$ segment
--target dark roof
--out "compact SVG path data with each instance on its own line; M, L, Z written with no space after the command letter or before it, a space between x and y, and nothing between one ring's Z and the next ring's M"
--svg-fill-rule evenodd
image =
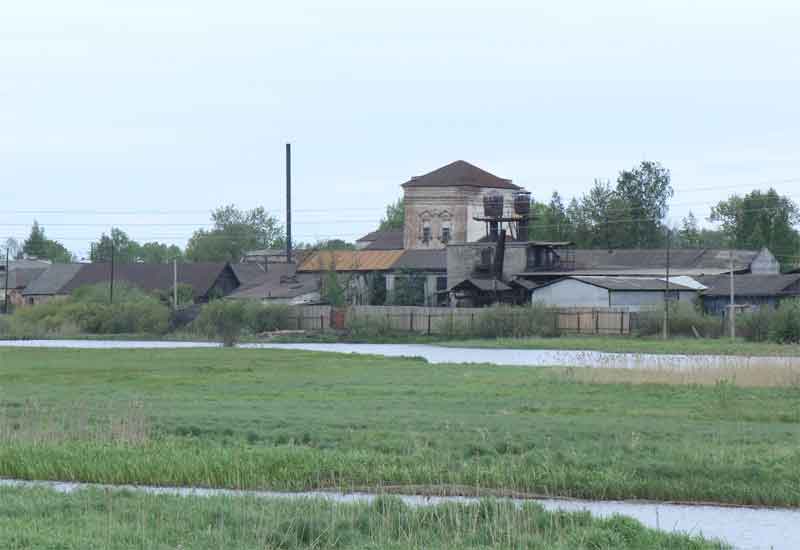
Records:
M44 272L47 268L18 268L20 269L9 270L8 279L8 288L13 289L23 289ZM5 287L6 281L5 275L0 276L0 288Z
M527 290L533 290L542 285L525 279L514 279L507 283L511 286L518 286L523 288Z
M608 271L662 269L666 269L666 249L592 249L575 249L574 254L576 271L588 270L599 271L604 270ZM729 272L730 268L729 250L721 249L672 249L670 253L670 268L676 271L716 274L722 272ZM734 271L747 270L760 252L756 250L734 250Z
M404 248L404 234L403 230L389 230L385 231L378 231L370 234L367 236L372 236L368 245L363 248L365 250L400 250Z
M598 276L574 276L568 278L576 280L602 288L617 291L664 291L666 286L666 281L660 278L642 277L626 277L612 276L608 277ZM670 290L684 290L689 291L694 290L689 287L670 281L669 286Z
M392 269L406 269L436 271L446 271L447 267L447 254L446 249L412 249L404 251L397 261L392 265Z
M513 184L511 180L496 176L462 160L459 160L420 176L413 177L402 185L406 187L440 187L463 186L508 189L519 190L519 186Z
M11 260L9 263L9 273L17 269L46 268L53 264L50 260L28 259L21 259L19 260ZM0 271L5 271L5 261L0 262Z
M23 292L23 296L64 294L63 288L73 279L78 272L86 264L53 264L29 284L25 288Z
M265 273L263 264L246 262L242 263L231 264L231 267L241 286L251 286L263 282L265 279ZM269 264L270 267L281 264Z
M800 294L800 274L747 274L734 276L734 294L741 296L763 296L796 295ZM697 281L709 287L701 293L705 296L730 296L730 275L725 275L718 276L698 277Z
M384 232L383 230L377 230L371 232L356 240L356 242L372 242L376 240L380 234Z
M318 273L296 273L296 264L287 264L270 264L269 269L260 283L238 289L227 297L233 299L263 299L267 298L280 299L288 299L318 291L321 285L321 279Z
M114 282L124 282L147 291L170 289L173 285L173 266L169 264L152 264L136 263L114 265ZM195 296L199 297L206 296L220 276L226 269L230 269L229 264L218 262L179 263L177 269L178 283L192 286ZM84 264L74 277L63 287L62 292L69 293L83 286L108 282L110 277L110 263L94 263Z
M497 291L508 291L512 288L503 282L496 279L482 279L472 278L470 279L466 279L452 286L449 290L451 291L471 289L475 289L486 292Z

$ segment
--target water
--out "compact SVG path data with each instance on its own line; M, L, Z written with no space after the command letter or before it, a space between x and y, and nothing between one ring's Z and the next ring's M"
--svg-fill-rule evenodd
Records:
M486 349L443 347L432 345L400 344L305 343L286 344L272 343L257 343L253 344L242 344L238 347L249 349L275 349L346 353L392 357L421 357L432 363L473 363L514 366L557 366L627 368L673 368L775 366L783 367L800 366L800 357L760 357L705 355L677 355L614 353L572 350L542 350ZM0 341L0 346L94 349L170 349L219 347L219 344L203 342L126 341L77 340L22 340L18 341Z
M694 506L664 503L549 499L535 500L549 510L586 511L597 517L609 517L616 514L629 516L649 527L669 532L689 533L722 540L741 550L795 550L800 548L800 510L710 506ZM94 488L120 491L124 490L156 495L169 495L193 497L210 497L215 496L284 499L317 498L343 503L370 502L377 496L372 494L362 493L310 492L293 493L265 491L244 491L221 489L109 485L44 481L25 481L0 479L0 487L47 488L62 493L69 493L83 489ZM396 495L410 506L428 506L447 502L474 503L478 499L467 497L428 497L412 495ZM520 505L524 500L513 500Z

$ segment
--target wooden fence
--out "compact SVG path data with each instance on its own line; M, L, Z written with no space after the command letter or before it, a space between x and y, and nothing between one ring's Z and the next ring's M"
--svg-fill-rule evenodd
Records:
M303 330L323 331L331 329L331 316L332 310L331 306L325 305L309 305L305 306L295 306L290 309L289 320L289 330Z

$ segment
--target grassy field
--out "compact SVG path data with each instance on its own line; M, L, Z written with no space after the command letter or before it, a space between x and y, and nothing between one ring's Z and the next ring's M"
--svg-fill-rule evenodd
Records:
M181 350L57 350L0 348L0 476L103 482L300 490L315 488L357 488L467 494L526 493L606 499L644 499L798 506L800 502L800 384L790 381L772 387L741 387L726 379L711 384L587 382L581 369L545 369L460 365L430 365L421 360L273 350L207 349Z
M670 354L694 354L761 356L800 356L800 345L779 344L763 342L749 342L742 340L731 342L728 338L712 339L675 338L668 340L653 338L647 338L608 336L564 336L559 338L519 338L475 339L443 342L439 345L454 347L485 348L530 349L582 350L623 353Z
M224 497L179 497L86 491L65 495L44 490L0 489L0 547L8 550L39 549L43 548L117 550L138 548L207 550L225 548L247 550L316 548L387 549L435 548L440 549L531 548L558 550L601 549L650 549L699 550L722 548L720 544L693 537L666 534L645 528L633 520L625 518L593 519L586 513L548 513L534 503L518 508L506 502L492 500L470 505L451 504L412 509L393 497L381 497L371 504L336 504L320 500L274 501Z

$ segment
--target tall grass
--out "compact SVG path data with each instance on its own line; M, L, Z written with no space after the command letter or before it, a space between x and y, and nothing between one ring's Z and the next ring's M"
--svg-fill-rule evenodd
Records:
M19 489L0 489L0 545L4 548L101 548L108 550L139 548L162 548L204 550L231 548L242 550L286 549L393 549L434 548L440 549L535 548L558 550L659 548L665 550L701 550L724 547L720 544L695 536L662 533L645 527L634 520L619 516L606 519L594 519L586 512L548 512L535 503L518 506L506 501L484 500L474 504L446 504L413 508L390 496L382 496L370 503L335 503L320 499L286 500L266 500L241 497L184 497L102 492L98 490L88 490L66 495L43 490Z

